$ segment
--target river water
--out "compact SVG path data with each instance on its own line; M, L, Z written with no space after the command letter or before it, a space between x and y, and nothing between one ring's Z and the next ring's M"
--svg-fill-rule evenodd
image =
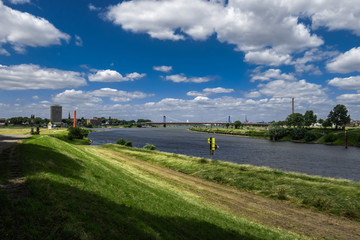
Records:
M342 178L360 182L360 148L352 147L346 149L342 146L330 146L319 144L305 144L286 142L273 142L269 140L225 135L217 135L205 133L192 132L183 128L124 128L120 129L103 130L90 133L88 137L93 141L92 145L97 145L109 143L114 143L122 137L127 141L132 141L134 147L141 148L147 143L155 145L159 151L183 154L198 157L210 158L209 151L209 145L207 141L208 137L215 137L216 143L220 147L212 158L219 160L242 164L249 164L259 166L266 166L271 168L327 177Z

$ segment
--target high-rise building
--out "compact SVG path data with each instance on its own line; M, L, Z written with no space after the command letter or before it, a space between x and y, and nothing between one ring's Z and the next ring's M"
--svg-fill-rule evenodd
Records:
M61 123L62 121L62 106L58 105L54 105L50 107L50 119L52 123Z

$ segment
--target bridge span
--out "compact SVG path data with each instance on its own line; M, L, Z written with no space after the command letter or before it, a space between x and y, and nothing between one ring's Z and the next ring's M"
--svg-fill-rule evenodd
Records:
M225 125L229 123L227 122L144 122L143 125L164 125L165 128L166 126L167 125ZM259 126L266 127L270 125L269 123L253 123L247 122L249 123L242 123L242 125L249 126Z

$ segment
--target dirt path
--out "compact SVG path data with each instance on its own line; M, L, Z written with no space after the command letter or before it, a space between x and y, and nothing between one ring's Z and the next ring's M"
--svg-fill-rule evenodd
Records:
M315 238L360 239L360 223L338 217L320 213L308 209L295 207L285 202L266 198L247 192L238 190L234 188L203 180L199 178L172 170L149 162L143 161L115 151L95 149L108 158L117 161L122 161L154 176L185 190L198 195L211 204L216 205L246 219L266 225L291 231L308 237Z
M22 171L19 152L18 148L18 144L24 139L28 137L28 135L0 135L0 161L4 161L6 166L8 166L7 181L5 182L0 182L0 188L5 190L9 195L12 200L16 201L21 199L29 194L29 192L25 182L25 178Z

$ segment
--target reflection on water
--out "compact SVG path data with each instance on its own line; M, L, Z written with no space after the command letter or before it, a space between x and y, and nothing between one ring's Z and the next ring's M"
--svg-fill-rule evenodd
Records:
M329 146L318 144L299 144L288 142L273 142L262 139L220 135L192 132L182 128L133 128L129 129L115 129L107 131L99 131L90 133L89 138L93 141L93 145L111 143L115 143L118 139L123 138L128 141L132 141L134 147L142 148L147 143L154 144L159 151L171 152L200 157L210 158L209 153L209 146L206 140L211 136L216 138L216 144L221 147L216 150L216 154L212 159L227 161L242 164L250 164L260 166L265 166L288 171L292 171L316 175L348 179L356 181L360 181L360 148L351 147L347 149L341 146Z

